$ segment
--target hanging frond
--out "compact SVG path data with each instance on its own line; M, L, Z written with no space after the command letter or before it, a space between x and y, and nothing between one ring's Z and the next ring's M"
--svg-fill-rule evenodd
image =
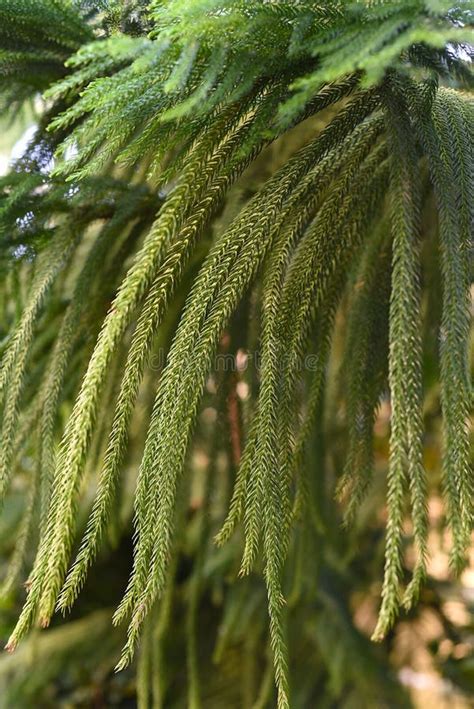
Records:
M422 378L419 282L419 226L420 214L418 158L407 113L403 116L403 107L395 85L387 97L392 145L393 174L392 183L392 284L390 308L389 359L389 379L392 412L391 421L391 452L388 482L388 513L386 557L382 607L374 637L382 637L392 623L397 611L399 588L402 565L401 560L404 491L406 479L410 487L414 532L419 560L414 572L413 589L407 590L407 597L417 593L425 572L427 526L426 485L422 459ZM398 99L396 114L394 106Z

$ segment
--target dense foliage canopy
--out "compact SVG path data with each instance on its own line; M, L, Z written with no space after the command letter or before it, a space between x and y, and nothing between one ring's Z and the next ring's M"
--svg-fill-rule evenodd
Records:
M35 622L47 627L55 610L68 611L76 600L101 549L114 547L129 534L133 518L133 569L113 620L129 627L119 667L131 662L140 636L139 697L142 707L165 702L165 635L173 614L173 595L185 579L188 702L199 707L198 634L201 618L223 604L216 658L238 639L256 667L264 667L267 643L273 659L256 696L248 689L248 705L267 707L276 681L279 707L313 705L319 679L304 677L314 644L331 646L344 635L338 662L357 657L348 673L388 706L404 705L397 686L377 675L374 651L352 627L348 608L336 607L354 578L349 566L369 539L386 473L374 464L374 426L381 406L390 402L390 454L386 482L385 567L376 641L388 634L402 606L411 609L427 576L429 490L442 489L450 532L452 571L463 570L472 529L474 497L469 434L472 393L469 368L474 186L472 71L472 3L437 0L318 1L314 0L0 0L0 111L11 120L33 110L37 126L24 154L0 181L1 363L0 494L10 500L20 491L23 513L3 591L8 595L34 551L23 610L7 645L13 650ZM442 415L442 478L426 475L423 453L425 438L437 423ZM89 636L110 623L101 616L84 630ZM340 510L354 532L341 529ZM313 621L319 603L327 619ZM406 552L414 546L415 560L407 565ZM204 593L216 602L203 608ZM375 580L367 560L367 581Z

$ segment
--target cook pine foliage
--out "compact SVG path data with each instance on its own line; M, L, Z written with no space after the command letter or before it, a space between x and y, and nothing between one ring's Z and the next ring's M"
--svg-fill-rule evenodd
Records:
M47 627L55 610L66 611L74 604L102 547L117 540L134 517L133 569L113 620L129 627L119 667L128 665L143 633L138 694L143 707L161 690L151 686L151 635L166 622L176 570L176 547L191 526L196 538L187 614L189 703L200 706L196 626L204 577L216 585L232 582L249 610L252 601L242 577L261 573L265 583L270 647L279 709L290 706L287 637L295 604L312 602L318 544L324 544L324 513L319 500L328 484L339 497L347 524L352 524L374 485L373 428L381 402L391 401L390 451L386 485L385 568L375 640L383 639L401 610L415 603L426 576L429 478L424 467L424 360L428 348L436 360L435 390L442 410L442 491L452 543L450 561L454 573L463 569L473 521L474 488L468 424L473 402L469 368L474 184L472 73L472 4L440 0L376 1L169 0L144 2L69 0L0 0L0 109L10 120L34 109L37 125L24 153L0 182L2 353L1 370L0 491L3 498L21 484L26 502L3 592L14 586L32 549L36 549L23 610L7 646L13 650L35 622ZM196 444L206 439L208 460L195 516L189 516ZM404 571L407 543L416 550L409 579ZM269 154L275 157L263 177L252 172ZM337 437L324 433L338 420Z

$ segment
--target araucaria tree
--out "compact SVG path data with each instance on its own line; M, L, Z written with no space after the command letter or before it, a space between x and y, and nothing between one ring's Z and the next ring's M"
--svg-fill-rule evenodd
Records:
M470 299L474 185L472 73L472 4L463 0L149 0L0 0L0 110L11 118L34 112L36 128L23 155L0 182L1 363L0 493L7 503L20 494L22 510L3 590L8 595L27 568L26 601L6 647L13 651L34 625L47 626L56 610L68 612L96 567L127 535L133 537L133 563L112 623L99 621L86 631L111 636L127 627L118 668L127 667L139 646L138 687L139 706L174 706L169 687L192 706L241 706L202 700L203 687L217 681L202 669L211 627L219 631L213 652L247 682L245 706L317 707L321 669L311 656L339 653L340 683L361 686L378 706L404 706L398 687L377 674L377 649L353 627L346 605L356 557L363 577L381 581L381 602L373 639L380 641L423 591L428 555L428 494L442 490L453 574L463 569L472 529L474 480L470 460ZM430 476L424 463L424 439L440 408L443 474ZM374 423L390 402L389 470L373 462ZM373 568L366 548L365 567L358 554L377 515L384 520L384 564ZM173 632L185 639L176 656L170 648ZM186 688L175 686L185 655Z

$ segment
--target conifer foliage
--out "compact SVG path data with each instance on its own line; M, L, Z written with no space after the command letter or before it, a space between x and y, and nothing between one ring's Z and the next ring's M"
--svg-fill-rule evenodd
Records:
M162 705L164 689L152 683L155 648L169 618L180 540L191 533L193 566L188 592L188 706L201 706L196 637L201 589L233 581L238 602L231 614L252 603L245 577L261 574L266 590L268 637L279 709L292 706L287 635L296 621L293 604L310 603L314 571L308 561L324 538L320 497L328 484L339 497L349 525L373 481L372 431L380 401L390 398L391 420L384 577L375 639L383 639L401 609L415 603L426 575L429 477L423 468L425 331L427 319L435 325L443 435L443 490L454 571L462 570L473 524L474 480L469 456L470 376L470 300L474 186L471 3L425 0L291 1L277 0L0 0L0 110L10 120L34 103L38 128L23 155L0 181L1 355L0 492L4 500L19 483L26 491L22 519L3 590L6 594L23 574L24 562L34 553L23 610L7 646L12 651L35 623L47 627L56 609L66 613L75 602L100 551L134 526L133 568L113 621L129 628L118 667L126 667L140 643L139 698L142 707ZM204 440L209 460L197 512L190 522L195 450ZM343 453L332 454L331 417L343 417ZM408 521L417 558L408 580L403 571ZM424 252L438 250L437 282L426 279ZM441 313L428 311L429 288L442 291ZM234 363L247 357L247 369L215 366L221 355ZM265 678L257 706L265 706L273 684ZM307 463L316 436L322 436L323 448ZM258 164L271 165L264 176L251 177ZM436 219L426 217L436 204ZM259 367L250 360L258 350Z

